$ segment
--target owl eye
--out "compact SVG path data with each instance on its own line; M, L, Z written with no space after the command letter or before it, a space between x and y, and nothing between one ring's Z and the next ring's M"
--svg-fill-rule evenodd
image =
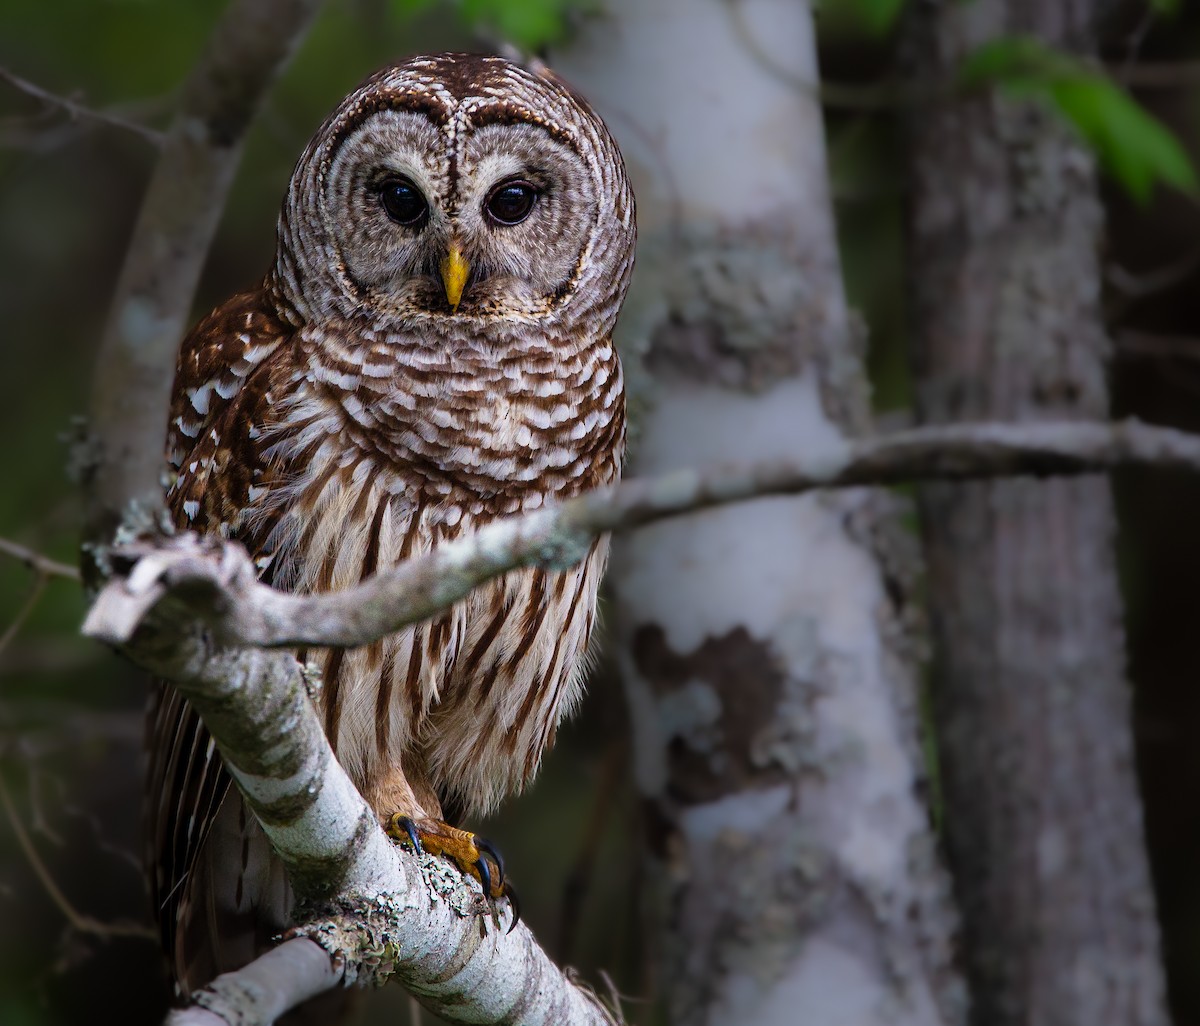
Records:
M428 207L427 201L417 187L409 180L402 178L394 178L384 182L380 189L380 201L390 219L397 224L408 226L416 225L426 214Z
M516 225L528 217L538 197L538 191L531 183L521 180L511 180L501 183L493 188L485 200L484 209L490 219L496 223L508 226Z

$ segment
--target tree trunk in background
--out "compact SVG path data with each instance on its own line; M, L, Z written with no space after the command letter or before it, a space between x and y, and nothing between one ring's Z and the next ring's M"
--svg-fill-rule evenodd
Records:
M1133 760L1121 606L1114 561L1115 517L1107 478L923 486L920 493L936 649L935 705L944 785L946 833L963 919L975 1023L1139 1026L1166 1022L1158 937ZM1103 218L1092 159L1068 131L1042 109L988 95L918 110L912 120L916 364L921 417L931 423L963 419L1107 418L1107 340L1101 314L1098 245ZM1003 33L1029 33L1062 48L1093 40L1093 3L1047 3L1041 0L924 4L915 35L914 75L951 74L967 51Z
M887 495L859 492L758 502L644 530L615 544L612 577L616 600L609 616L629 692L638 784L646 804L649 841L664 901L647 943L665 954L659 988L674 1024L754 1022L757 1026L921 1026L965 1021L964 993L952 964L953 917L922 795L916 700L917 655L910 630L912 552L905 558ZM810 10L792 0L612 0L574 51L556 54L552 63L601 109L624 148L639 200L638 274L621 326L636 426L631 470L638 474L830 448L869 426L860 339L845 306L830 205L821 112L790 77L818 80Z

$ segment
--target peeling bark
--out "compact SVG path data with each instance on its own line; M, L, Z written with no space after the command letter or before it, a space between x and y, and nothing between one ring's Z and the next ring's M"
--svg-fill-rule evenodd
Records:
M1067 481L925 486L920 496L937 651L935 705L944 782L946 831L963 919L975 1022L989 1026L1024 1023L1163 1024L1166 1018L1158 936L1133 764L1121 605L1113 549L1116 525L1108 480L1098 477ZM1015 421L1105 417L1109 408L1104 366L1110 349L1100 310L1098 244L1103 225L1093 161L1081 144L1046 110L993 95L960 100L922 112L912 123L917 362L920 415L935 424L989 416ZM981 0L971 5L927 4L918 28L914 69L949 73L970 49L1002 33L1028 33L1070 50L1092 41L1096 3L1045 4L1034 0Z

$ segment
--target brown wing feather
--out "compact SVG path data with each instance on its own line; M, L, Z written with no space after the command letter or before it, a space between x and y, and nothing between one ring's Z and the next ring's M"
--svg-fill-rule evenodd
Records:
M183 342L177 365L167 443L168 460L175 474L167 498L176 526L206 533L218 532L244 541L254 556L261 557L259 524L251 535L242 529L253 492L270 470L257 443L262 428L260 411L269 409L273 372L288 355L291 328L280 319L261 291L236 296L200 322ZM241 802L225 802L231 784L202 721L171 685L157 685L149 711L146 834L150 892L168 960L181 988L191 990L219 971L247 960L241 952L217 950L217 933L210 928L218 915L210 902L219 889L200 884L208 892L200 902L193 895L193 876L211 874L214 868L201 863L203 848L224 807L230 807L226 817L236 819ZM226 868L240 873L248 862L263 862L257 844L243 844L241 865ZM238 947L232 941L239 932L223 922L221 946ZM243 932L257 928L251 900ZM281 885L262 878L260 892ZM228 833L239 829L236 821L225 828Z

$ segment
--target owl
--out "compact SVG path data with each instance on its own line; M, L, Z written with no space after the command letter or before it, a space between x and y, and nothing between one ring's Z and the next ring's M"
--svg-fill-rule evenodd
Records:
M419 57L378 72L342 101L317 132L294 168L279 220L275 262L260 285L213 310L185 338L178 360L166 450L174 475L167 498L177 527L241 540L265 582L306 594L342 589L485 525L613 482L620 473L625 434L622 371L611 337L633 265L634 203L620 153L600 117L553 73L490 56L445 54ZM362 648L297 651L321 670L317 709L336 755L389 832L452 858L498 901L508 890L497 854L457 822L484 814L529 782L561 719L577 701L607 548L600 540L575 570L517 570L480 588L443 614ZM158 688L149 721L148 858L153 903L176 984L184 992L253 959L287 923L292 898L282 868L231 782L203 724L173 687Z

